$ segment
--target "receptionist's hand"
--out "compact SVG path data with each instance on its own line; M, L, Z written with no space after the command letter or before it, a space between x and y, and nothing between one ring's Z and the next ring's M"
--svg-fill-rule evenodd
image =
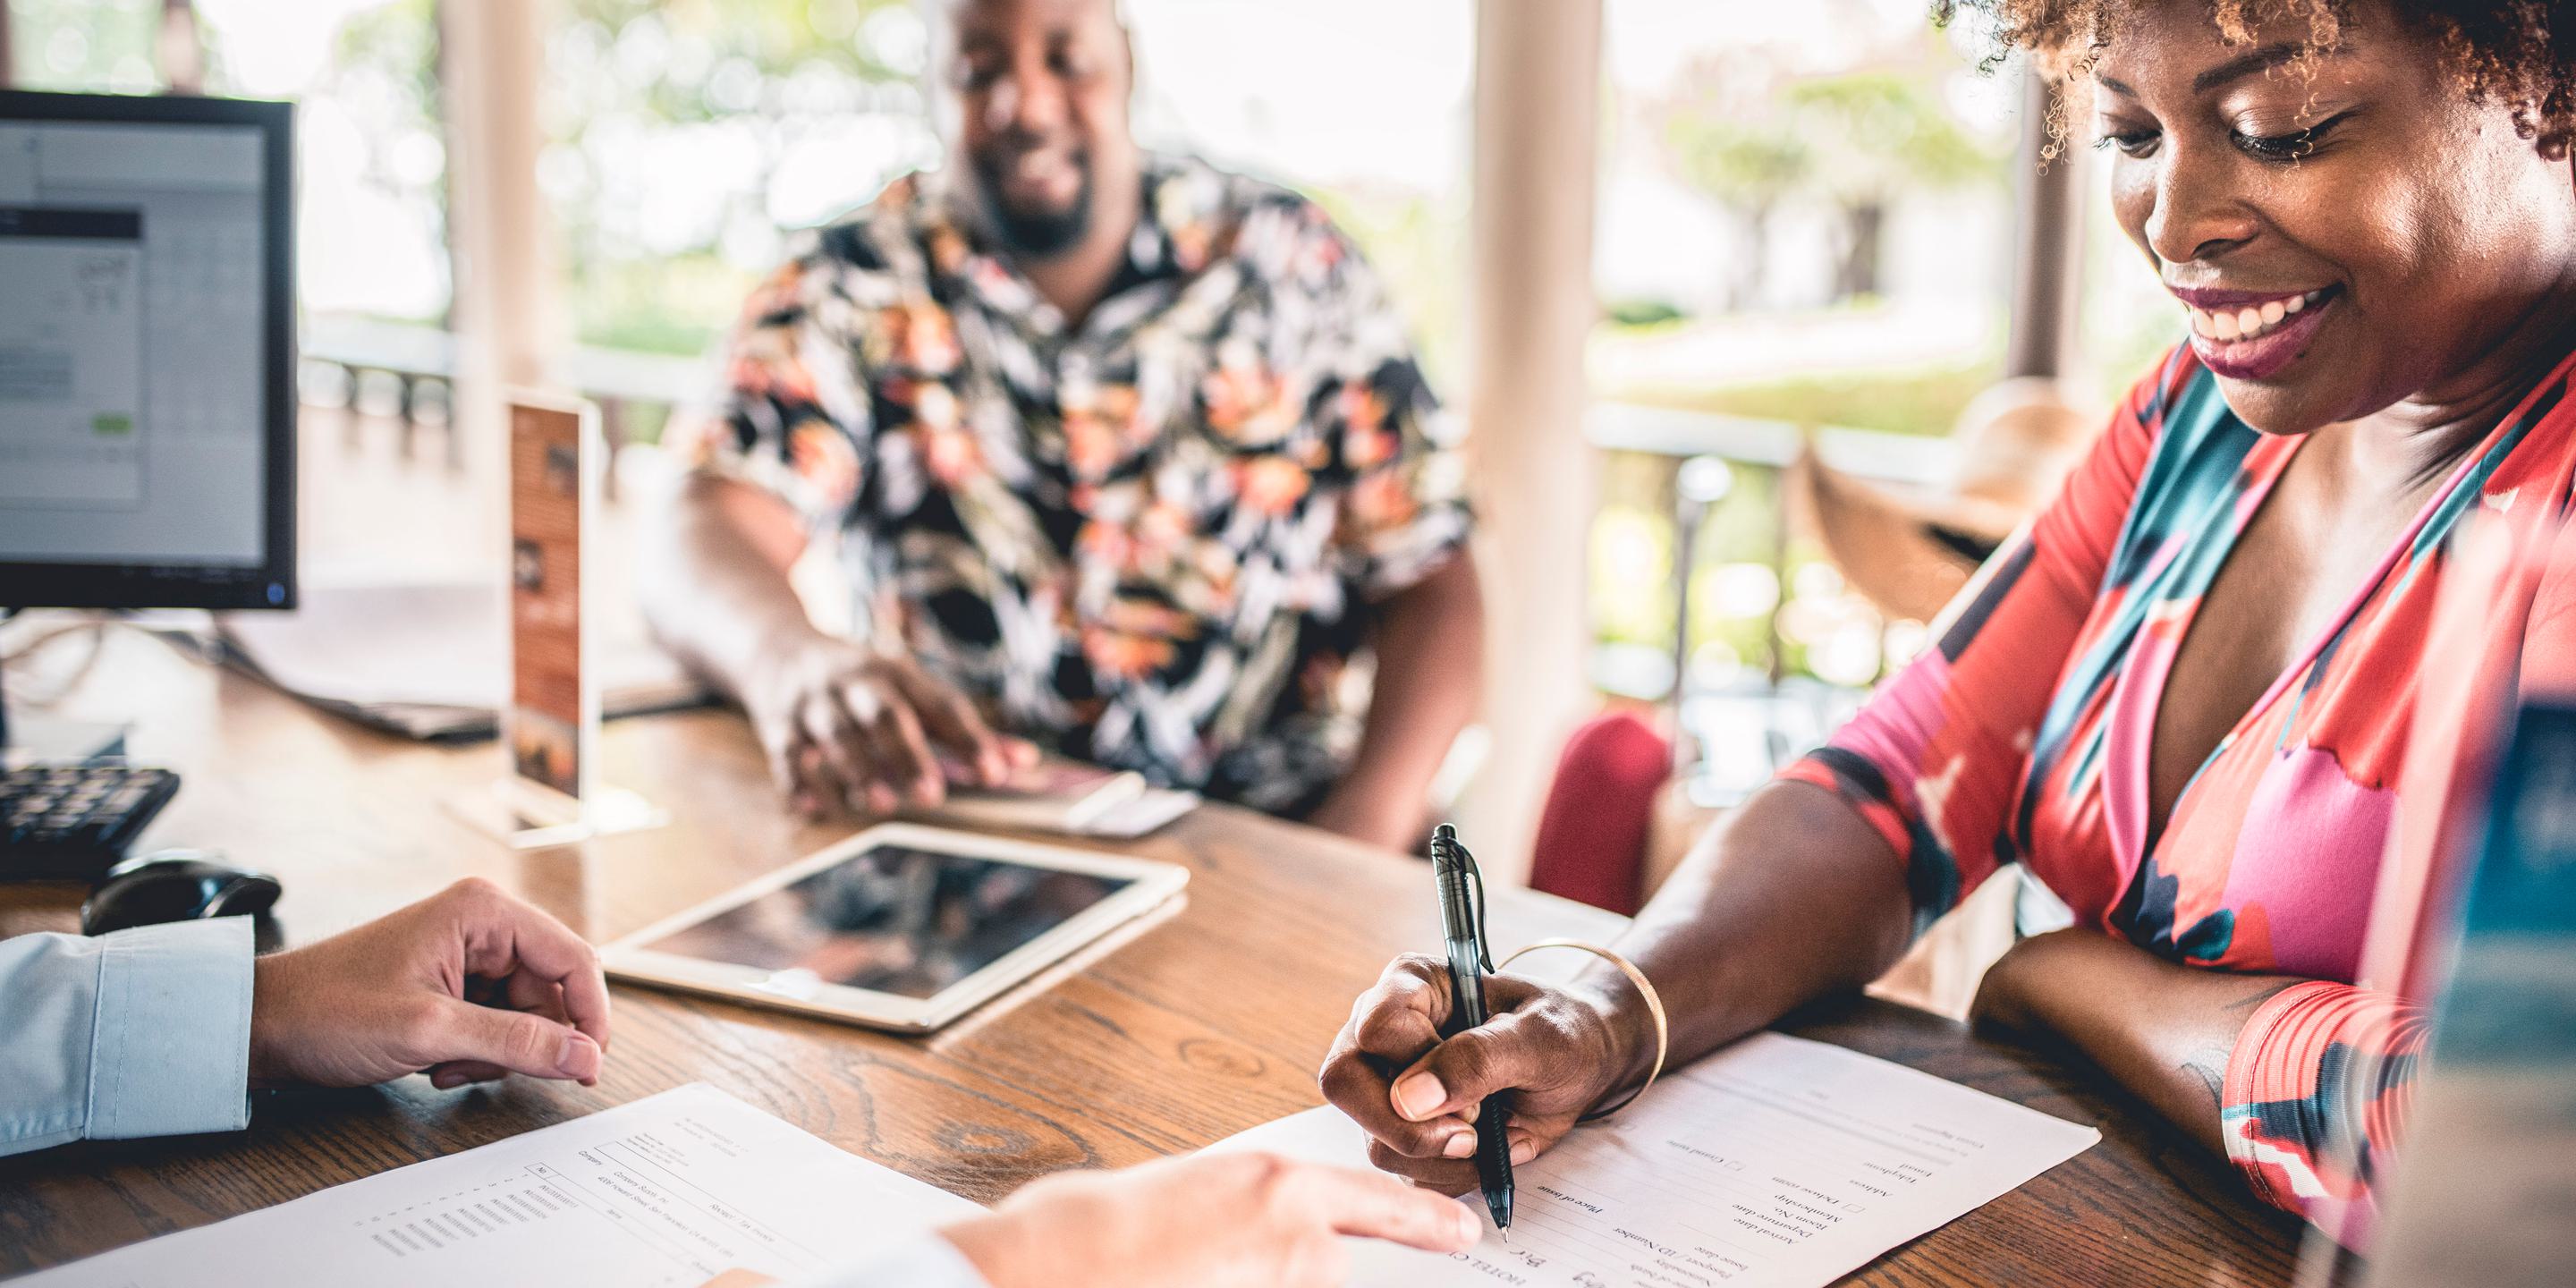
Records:
M559 921L483 880L468 879L394 913L310 945L260 958L254 966L248 1072L252 1085L365 1086L425 1070L441 1088L517 1074L595 1083L608 1045L608 993L596 955L588 943Z
M989 1214L943 1231L994 1288L1339 1288L1349 1277L1343 1234L1387 1239L1434 1252L1457 1252L1476 1242L1480 1220L1460 1203L1366 1172L1301 1163L1263 1154L1219 1154L1165 1160L1118 1172L1074 1172L1033 1183Z
M1002 737L988 727L969 699L907 658L883 655L852 641L815 633L784 650L760 677L743 686L745 704L781 789L800 812L813 817L839 804L873 813L890 813L907 802L934 807L945 798L942 759L964 766L987 785L998 785L1037 759L1036 748L1021 740Z
M1322 1093L1373 1137L1370 1153L1374 1165L1444 1193L1463 1193L1477 1185L1475 1118L1485 1096L1511 1091L1513 1111L1507 1121L1513 1163L1525 1163L1564 1136L1581 1114L1638 1075L1639 1025L1622 1017L1612 999L1507 975L1490 976L1485 985L1490 1022L1442 1041L1438 1033L1451 1020L1451 984L1443 959L1408 953L1390 964L1375 987L1361 995L1319 1073Z

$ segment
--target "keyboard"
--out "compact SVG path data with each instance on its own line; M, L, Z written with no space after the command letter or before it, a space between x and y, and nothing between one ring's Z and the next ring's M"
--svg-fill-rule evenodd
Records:
M111 762L31 766L0 772L0 881L53 880L94 882L125 855L135 838L175 795L181 780L170 770Z

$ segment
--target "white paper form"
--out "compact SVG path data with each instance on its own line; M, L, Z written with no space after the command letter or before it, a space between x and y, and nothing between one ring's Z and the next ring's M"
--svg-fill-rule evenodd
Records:
M1478 1247L1451 1257L1355 1240L1352 1288L1442 1288L1496 1284L1632 1288L1702 1285L1820 1288L1885 1251L1975 1209L2100 1141L2099 1133L1925 1074L1826 1044L1765 1032L1663 1077L1647 1095L1611 1119L1582 1128L1515 1174L1515 1217L1506 1242L1490 1228ZM1328 1107L1285 1118L1222 1141L1213 1150L1264 1149L1310 1160L1366 1167L1365 1137L1347 1117Z
M397 1169L199 1229L148 1241L17 1281L28 1288L120 1288L176 1284L292 1288L369 1284L486 1288L601 1284L632 1288L694 1288L727 1269L744 1268L782 1279L889 1251L939 1224L980 1213L978 1205L840 1150L709 1085L695 1084L462 1153Z

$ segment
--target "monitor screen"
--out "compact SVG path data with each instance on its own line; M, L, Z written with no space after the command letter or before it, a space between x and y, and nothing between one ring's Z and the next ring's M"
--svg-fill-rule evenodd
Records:
M287 108L277 104L0 93L0 283L0 441L0 607L284 607L292 604L292 367Z

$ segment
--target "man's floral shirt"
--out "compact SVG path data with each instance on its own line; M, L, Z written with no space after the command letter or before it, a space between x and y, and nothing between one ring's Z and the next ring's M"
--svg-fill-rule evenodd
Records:
M1395 310L1353 245L1309 200L1191 159L1149 157L1143 214L1116 282L1075 327L980 237L936 171L899 179L867 208L802 238L790 262L757 289L727 350L725 410L682 440L698 466L748 479L787 499L819 530L834 533L864 629L975 697L1007 727L1064 753L1291 816L1312 808L1349 762L1366 685L1346 670L1369 636L1375 604L1426 576L1461 548L1471 525L1458 461Z

